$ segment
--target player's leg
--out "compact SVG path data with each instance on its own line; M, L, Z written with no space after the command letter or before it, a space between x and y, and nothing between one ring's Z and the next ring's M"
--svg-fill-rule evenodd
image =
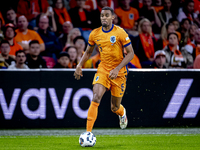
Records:
M92 130L97 117L98 111L98 107L101 101L101 99L104 94L106 90L106 89L103 85L96 83L98 84L94 84L93 89L93 99L90 106L88 111L87 122L87 129L85 129L89 132L93 131Z
M127 125L128 121L126 114L126 109L122 106L124 105L121 105L122 98L124 94L126 87L126 76L118 76L115 80L111 80L111 86L112 84L111 89L111 110L119 116L120 121L120 125L121 129L125 129Z
M121 129L125 129L127 127L128 121L126 114L126 110L121 103L122 99L122 97L116 97L112 95L111 98L111 108L112 112L116 113L119 117L120 123L120 125Z

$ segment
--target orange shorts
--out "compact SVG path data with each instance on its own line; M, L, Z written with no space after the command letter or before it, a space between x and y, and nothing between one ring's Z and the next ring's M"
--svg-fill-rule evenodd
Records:
M93 83L92 83L93 85L98 83L99 84L103 85L104 86L108 89L110 89L111 93L112 96L119 97L123 97L126 87L126 76L117 76L117 78L112 80L110 79L108 74L100 73L96 73L94 77Z

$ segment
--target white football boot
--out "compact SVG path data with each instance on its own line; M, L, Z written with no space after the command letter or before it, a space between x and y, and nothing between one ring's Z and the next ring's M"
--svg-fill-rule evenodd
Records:
M119 116L119 122L120 120L119 124L120 122L120 127L121 129L125 129L127 127L128 121L126 114L126 110L124 107L124 115L123 116Z

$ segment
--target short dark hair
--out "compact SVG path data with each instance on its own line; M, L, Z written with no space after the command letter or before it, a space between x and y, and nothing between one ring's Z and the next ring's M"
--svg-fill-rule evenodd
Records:
M32 40L31 42L30 40L29 46L31 46L31 45L36 43L39 44L39 41L37 40Z
M176 35L178 40L179 40L178 34L174 32L172 32L168 34L167 39L168 40L169 40L169 36L173 34Z
M67 52L63 51L59 53L58 58L58 59L64 56L68 57L69 58L70 58L69 54Z
M176 19L178 18L173 18L175 17L169 19L169 23L171 23L175 21L180 22Z
M183 25L185 21L188 21L191 26L191 20L187 18L186 18L182 19L182 20L180 24L181 27Z
M77 36L73 41L74 45L78 39L82 39L85 43L85 40L83 36Z
M6 40L2 40L0 44L0 46L5 43L7 43L10 47L10 43Z
M106 6L101 9L103 10L110 10L113 16L114 14L114 10L110 7Z
M18 53L24 53L26 57L26 54L24 50L19 50L17 51L16 51L15 55L17 56Z
M12 7L10 7L6 9L6 13L11 10L12 10L16 13L15 9Z
M167 25L166 23L166 29L170 28L168 27L172 25L175 26L171 23L168 23Z
M54 9L57 1L58 0L53 0L52 8L53 7ZM64 0L62 0L63 7L66 7L64 6L65 4Z

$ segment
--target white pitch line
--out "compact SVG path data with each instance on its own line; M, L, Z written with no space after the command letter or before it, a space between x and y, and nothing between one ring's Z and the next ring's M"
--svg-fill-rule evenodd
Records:
M116 129L93 129L92 133L93 132L96 135L135 135L154 134L200 134L200 128L129 128L124 130L118 129L114 128ZM7 129L9 130L0 130L0 136L42 136L60 136L75 135L79 135L83 132L85 132L85 129L17 129L11 130Z

